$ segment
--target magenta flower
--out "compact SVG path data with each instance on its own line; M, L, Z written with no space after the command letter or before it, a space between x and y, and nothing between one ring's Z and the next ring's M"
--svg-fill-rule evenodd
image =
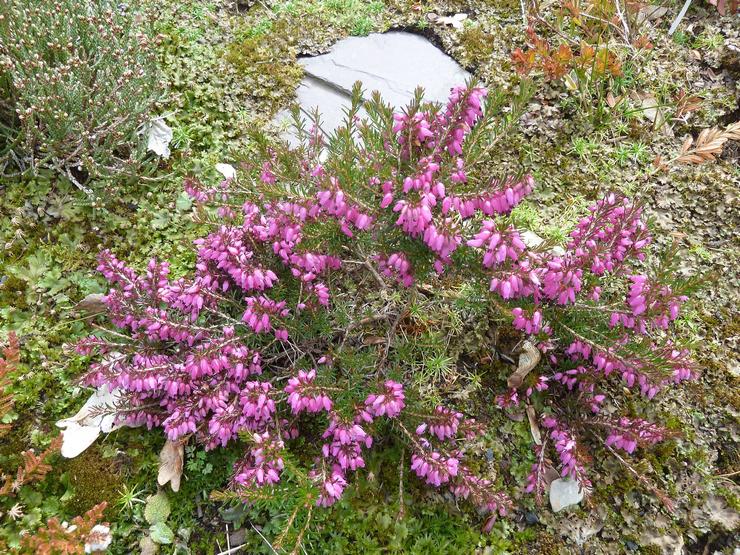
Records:
M330 411L333 404L331 400L320 386L313 385L316 375L316 370L313 369L308 372L300 370L297 376L289 378L287 385L284 390L288 395L288 401L294 414L304 411L315 413L323 410Z

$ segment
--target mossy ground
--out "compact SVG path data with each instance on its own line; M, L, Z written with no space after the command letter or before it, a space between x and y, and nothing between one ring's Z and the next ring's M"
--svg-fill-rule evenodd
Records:
M738 498L738 309L740 238L738 145L729 145L719 161L700 167L681 167L669 173L656 172L650 163L658 153L667 158L678 150L685 134L738 119L738 26L701 6L694 8L674 39L666 37L666 20L646 30L655 47L651 51L625 54L624 77L608 85L627 99L648 93L667 105L680 89L703 98L702 107L685 121L671 121L671 134L647 121L634 100L610 109L600 84L575 92L558 83L540 83L527 113L493 160L503 174L523 166L535 175L539 187L520 213L526 219L528 207L546 208L540 222L556 236L578 208L613 186L645 197L663 242L676 242L685 254L682 271L706 274L706 284L683 327L696 338L701 380L665 396L653 407L657 417L681 435L646 456L639 467L676 502L672 514L611 458L597 467L597 491L592 502L563 517L534 506L530 498L516 493L520 508L489 535L480 534L476 515L457 510L398 471L402 453L392 452L370 462L370 478L356 483L338 506L317 516L305 542L306 553L574 553L582 547L590 553L662 553L666 538L683 536L691 549L727 548L730 533L705 502L716 494L737 510ZM117 197L103 195L103 207L90 205L73 187L51 175L2 184L0 242L6 245L0 260L0 321L3 330L17 330L24 344L17 384L13 434L3 446L2 461L28 446L42 447L55 432L52 422L75 411L86 395L75 383L86 364L63 347L86 333L88 324L74 306L88 293L103 292L103 282L94 272L96 252L109 246L139 266L152 255L170 260L175 276L191 263L190 240L200 232L189 220L190 203L181 194L182 177L194 172L215 179L213 164L245 156L250 147L245 129L266 123L291 100L302 73L296 56L323 52L343 36L401 28L427 35L485 83L513 90L520 80L510 61L511 50L525 42L519 1L429 1L288 0L275 2L165 1L159 3L160 60L170 93L162 109L174 130L173 157L160 163L156 180L125 183ZM140 502L127 500L155 493L156 456L162 440L158 435L137 429L118 432L76 460L58 463L45 494L60 496L59 514L68 518L105 499L112 504L106 516L118 526L117 552L132 552L146 527ZM209 553L224 543L224 524L244 526L248 552L271 552L254 528L269 538L278 534L288 515L257 510L234 513L207 499L229 476L235 452L205 454L189 451L185 485L179 494L169 494L175 508L170 518L181 552ZM531 461L528 427L491 408L493 396L504 380L498 367L478 361L479 383L446 366L442 356L435 367L424 369L439 382L438 392L452 379L466 394L466 408L492 429L480 446L480 464L518 493ZM461 30L431 22L428 14L448 15L459 12L470 14ZM489 461L508 461L500 468Z

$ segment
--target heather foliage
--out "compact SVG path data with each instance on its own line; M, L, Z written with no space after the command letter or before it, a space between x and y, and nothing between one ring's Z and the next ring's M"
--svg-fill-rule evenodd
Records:
M662 389L694 376L689 354L671 332L691 284L669 280L670 266L650 257L651 240L640 202L612 193L594 203L561 245L553 245L516 226L512 212L536 187L532 176L492 176L488 162L508 124L505 97L472 84L453 89L445 106L424 103L422 90L405 110L396 112L376 95L362 103L362 91L356 86L344 127L327 137L316 115L309 124L295 123L302 145L294 149L256 137L261 152L234 179L210 186L189 179L185 189L198 204L197 218L212 231L195 242L195 264L190 274L172 278L167 263L154 260L140 273L108 251L100 253L98 268L112 286L105 300L115 331L86 338L77 347L82 354L98 353L85 383L119 389L123 397L118 413L121 422L161 429L170 441L196 441L211 449L242 440L244 446L228 497L255 502L291 498L296 511L335 504L364 462L368 450L394 443L403 446L406 467L424 484L443 489L487 513L486 529L512 506L499 481L483 474L471 445L487 428L446 398L432 404L414 375L421 362L410 355L420 327L419 307L433 303L448 306L448 313L463 312L466 303L485 307L483 313L515 339L511 345L494 342L484 348L506 362L528 344L518 367L504 368L498 401L503 410L522 404L536 412L532 423L536 462L524 488L540 496L552 478L551 467L590 490L589 461L600 446L630 453L660 441L669 434L659 425L620 410L625 387L650 400Z
M6 174L49 168L68 176L73 182L83 184L90 178L135 170L143 155L137 132L150 117L158 93L157 72L147 18L127 5L112 1L42 0L8 0L0 9L0 167Z

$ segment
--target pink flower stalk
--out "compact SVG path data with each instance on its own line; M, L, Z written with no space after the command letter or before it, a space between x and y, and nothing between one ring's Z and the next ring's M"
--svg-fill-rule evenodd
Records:
M271 185L276 183L277 178L276 177L272 170L272 165L270 161L263 162L262 171L260 175L260 179L263 183Z
M519 391L515 388L510 388L506 393L497 395L495 399L496 405L500 408L506 409L512 407L518 407L521 400L519 396Z
M462 147L465 137L483 113L482 106L483 99L487 96L487 89L477 87L470 89L458 86L453 88L444 115L445 123L450 129L445 146L450 155L461 155L463 151Z
M247 307L242 317L242 321L248 324L251 329L256 333L261 333L268 332L274 329L271 317L280 318L285 318L289 315L289 311L286 307L286 301L277 302L264 296L259 297L245 297L244 301L247 303ZM275 333L281 338L287 339L287 332L283 333L283 330L279 330Z
M518 233L512 226L504 230L500 230L497 223L493 220L484 220L482 229L476 234L475 238L467 242L468 246L476 248L485 247L485 253L483 259L483 263L484 267L491 268L497 265L502 264L508 260L517 261L522 253L526 250L526 246L521 239Z
M325 439L331 437L333 441L329 444L323 444L322 451L325 458L332 457L343 470L353 470L364 467L365 463L362 457L362 447L370 448L372 444L372 437L367 434L362 427L355 423L342 422L337 415L333 415L329 426L322 436Z
M199 247L197 269L203 280L204 284L215 289L228 290L232 283L236 285L245 291L262 291L273 286L277 279L276 274L271 270L264 268L253 262L254 253L246 245L245 230L233 227L221 226L218 231L209 235L205 238L196 240L195 244ZM219 278L215 270L223 274L224 278Z
M374 259L378 265L379 273L389 278L394 279L405 287L410 287L414 282L411 265L405 254L401 252L395 252L388 255L376 255Z
M462 241L462 238L457 231L450 218L446 218L438 228L436 224L432 224L427 227L423 234L423 240L426 245L444 261L449 261L451 255L455 251Z
M372 216L364 213L356 206L349 203L344 192L340 187L338 180L333 175L330 179L331 188L322 190L317 193L316 199L323 212L330 215L338 218L342 222L347 222L352 223L358 230L365 230L369 229L373 221ZM347 229L343 228L344 233L351 237L352 233Z
M240 404L242 408L242 414L246 417L261 423L266 423L272 420L276 412L275 402L271 397L273 388L271 382L265 382L251 381L245 383L240 395Z
M198 203L204 203L213 199L216 193L216 189L210 189L202 190L202 184L193 179L185 179L184 184L184 190L188 196Z
M613 446L623 450L630 454L634 452L638 446L654 445L664 440L666 435L665 429L653 423L637 418L622 417L615 423L611 424L610 432L605 442L606 446Z
M456 498L469 500L477 506L479 510L491 514L484 527L484 531L489 531L497 516L505 516L512 506L512 502L507 495L495 490L491 481L474 475L465 465L459 465L456 479L450 486L450 490Z
M529 335L537 335L542 329L543 323L542 312L536 309L530 318L526 315L523 309L519 307L515 307L512 311L513 318L513 326L517 329L523 331Z
M397 113L393 116L395 121L392 131L397 134L398 143L404 146L402 153L403 157L407 159L410 155L412 149L429 148L434 144L432 140L435 135L427 118L427 115L422 112L417 112L412 115L401 113Z
M442 406L437 406L428 425L429 432L441 441L456 435L463 417L462 413L460 413Z
M550 430L550 437L553 441L560 463L560 472L563 477L569 476L573 479L578 481L585 490L591 488L591 483L586 476L585 472L585 468L579 458L577 441L574 435L569 431L561 426L557 420L551 417L547 417L542 420L543 426Z
M580 358L591 361L595 369L607 376L613 372L617 372L622 378L624 383L631 388L637 385L644 396L651 400L658 391L670 383L678 383L690 379L695 375L687 350L675 349L670 342L662 346L654 345L651 353L666 366L664 371L669 375L660 379L651 378L647 374L646 362L636 357L619 356L619 341L613 352L605 352L594 348L590 345L580 341L574 341L566 348L566 353L574 359Z
M324 410L328 412L332 409L333 404L331 400L320 386L313 385L316 375L316 370L313 369L308 372L300 370L297 376L289 378L287 385L284 390L288 397L288 401L294 414L298 414L303 411L315 413Z
M493 216L508 213L534 190L534 178L530 175L526 175L521 180L517 181L511 176L502 181L493 180L487 191L475 195L462 197L454 196L447 197L442 205L442 211L445 215L451 208L457 211L461 217L466 219L475 215L478 211L487 216Z
M316 503L317 506L328 507L332 505L340 499L347 485L346 477L342 469L339 465L334 465L330 474L324 478L321 484L321 492Z
M272 439L268 431L261 434L254 434L255 447L251 449L249 460L241 463L234 478L235 482L243 486L253 486L260 487L277 483L280 479L280 474L285 465L280 454L284 448L283 440Z
M369 395L365 401L364 414L368 415L370 419L385 416L389 418L395 418L400 414L405 405L404 400L405 398L402 384L390 380L386 380L383 386L383 392Z
M674 295L670 286L657 283L644 275L631 275L630 279L631 283L627 299L627 304L630 312L616 312L612 314L610 321L612 327L620 324L627 328L636 329L642 334L648 334L653 327L664 330L668 329L670 323L678 318L681 305L689 298L683 295Z
M445 456L438 451L425 451L412 454L411 461L411 469L421 478L425 480L428 484L438 487L442 484L450 481L450 479L457 475L459 462L457 458Z
M652 241L642 218L642 208L634 204L627 198L612 193L589 208L591 215L582 219L571 235L571 241L568 245L568 250L573 252L574 259L583 267L590 265L590 271L597 275L616 270L627 260L631 258L642 261L645 257L644 248Z

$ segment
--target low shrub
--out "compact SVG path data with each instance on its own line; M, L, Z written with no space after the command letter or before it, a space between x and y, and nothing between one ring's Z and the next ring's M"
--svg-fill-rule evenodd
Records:
M531 176L495 177L489 163L507 123L506 96L473 86L454 88L446 107L424 103L421 91L403 112L395 112L376 95L364 102L358 85L344 126L326 137L316 117L311 127L296 123L301 145L294 150L256 137L261 153L234 179L209 187L190 179L185 188L198 204L198 218L214 230L196 242L197 260L190 274L171 279L168 264L154 260L139 274L108 251L101 253L98 268L113 287L104 299L116 330L88 337L77 346L82 354L100 353L84 382L120 390L119 420L161 429L170 442L198 441L212 449L243 439L245 448L226 497L257 503L278 500L306 513L338 501L353 472L365 466L364 453L375 445L401 444L407 465L422 482L468 501L488 514L484 529L512 506L499 477L490 476L469 448L487 427L457 407L453 395L430 396L419 384L418 370L431 364L416 344L436 331L444 337L450 366L486 365L471 352L511 362L498 402L501 407L528 406L536 460L525 488L539 497L556 474L573 478L587 493L591 489L590 460L596 449L633 454L669 436L667 430L640 417L641 404L628 414L622 409L625 389L638 391L648 401L662 389L695 375L688 352L670 332L691 283L679 283L666 261L655 263L641 204L614 193L596 202L559 246L515 227L512 211L536 186ZM478 343L463 356L457 347L469 336ZM491 327L505 340L479 343Z
M147 17L124 4L111 0L94 1L60 0L8 0L0 9L0 159L0 167L7 173L50 168L66 176L76 184L81 185L93 177L134 170L143 156L145 144L136 134L151 117L159 86Z

